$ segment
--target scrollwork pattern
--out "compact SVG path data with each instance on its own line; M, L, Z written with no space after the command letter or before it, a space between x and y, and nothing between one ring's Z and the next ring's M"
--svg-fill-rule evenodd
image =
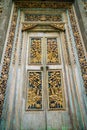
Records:
M31 110L32 109L33 110L38 109L36 110L42 109L42 73L40 72L28 72L28 78L29 84L27 92L27 107L26 105L27 109L27 110Z
M17 1L16 3L16 7L17 6L21 8L26 8L24 7L31 8L55 8L53 9L62 8L66 8L64 9L69 8L70 8L72 4L73 3L66 2L68 3L64 2L45 2L47 1L39 2L41 1L37 2L30 2L32 1L26 2L22 1L21 3L21 1Z
M0 78L0 103L1 101L0 106L0 117L2 113L3 106L5 95L6 88L7 84L8 77L9 69L10 62L12 49L14 36L16 26L17 16L17 9L15 6L14 8L12 20L10 31L9 36L7 43L6 49L4 57L3 65Z
M59 49L57 43L57 39L55 38L47 38L47 63L50 64L56 64L56 63L60 64L59 51Z
M77 25L77 24L74 13L73 8L70 8L69 10L69 14L72 28L73 33L75 40L77 50L79 62L80 64L82 75L84 81L84 85L86 92L86 96L87 94L87 63L85 53L84 51L82 42L80 36L79 31Z
M5 94L7 83L8 76L9 70L9 68L11 56L12 49L14 36L16 26L17 16L17 9L16 7L23 8L27 7L28 8L55 8L53 9L62 8L69 9L69 14L72 27L72 28L74 35L77 49L78 53L79 61L81 68L82 75L84 82L85 89L86 91L86 95L87 93L87 62L85 56L83 47L80 36L77 25L75 18L75 17L72 7L71 9L72 4L70 3L65 3L59 2L61 3L57 2L59 3L54 2L50 3L44 2L29 2L31 1L23 2L20 1L15 3L16 6L15 6L12 18L11 25L11 26L8 39L5 53L4 58L3 64L1 72L0 81L0 115L1 117L3 106ZM50 108L52 107L49 104Z
M30 52L30 64L41 64L41 39L39 38L31 38L31 45L30 49L31 47Z
M48 74L48 83L49 97L49 109L60 109L64 108L63 97L63 89L62 78L62 74L61 70L56 70L58 71L49 71Z
M50 15L43 14L45 15L41 14L36 14L38 15L34 14L25 14L25 21L54 21L55 22L56 21L61 22L62 20L62 16L60 15L52 15L54 16Z

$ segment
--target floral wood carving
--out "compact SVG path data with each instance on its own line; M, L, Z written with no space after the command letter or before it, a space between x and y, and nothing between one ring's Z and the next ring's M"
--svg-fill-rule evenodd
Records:
M56 27L55 28L60 30L63 31L65 30L65 26L64 23L54 23L50 24L52 27Z
M36 110L42 109L42 73L40 72L28 72L28 78L29 82L27 90L27 97L26 110L30 110L31 109L33 110L38 109Z
M23 31L27 31L25 30L31 29L37 26L37 24L32 23L34 24L31 23L23 23L22 30Z
M76 44L76 46L78 54L79 61L81 69L82 75L84 81L84 85L86 92L86 96L87 94L87 63L85 54L81 40L79 32L77 25L77 24L74 14L73 8L69 9L69 14L72 28L75 40Z
M84 80L84 84L86 91L86 95L87 93L87 63L84 52L79 33L75 18L73 10L71 7L72 5L71 3L55 2L28 2L29 1L25 2L23 2L19 1L21 2L16 2L16 7L21 8L27 8L25 7L30 8L52 8L56 9L60 8L67 9L67 8L69 9L69 13L71 22L74 35L76 43L76 45L78 52L79 62L81 66L82 76ZM4 58L3 64L1 72L0 81L0 115L1 117L3 106L5 94L7 83L8 75L9 71L9 67L11 58L11 55L13 43L14 35L16 26L17 16L17 8L15 8L13 13L11 26L9 34L9 36L7 44L5 53Z
M30 8L54 8L55 9L60 8L64 8L62 9L66 8L64 9L69 8L70 8L72 4L73 3L65 2L45 2L47 1L43 2L45 1L41 2L40 1L38 2L33 1L35 2L28 1L30 2L26 1L28 2L21 1L23 2L19 1L17 1L16 4L17 7L22 8L27 8L25 7Z
M64 104L63 93L63 89L62 78L62 74L61 70L56 70L58 71L49 71L48 74L48 82L49 96L49 109L55 109L53 110L57 109L61 109L64 108Z
M4 57L3 66L1 71L0 82L0 115L1 117L3 106L5 94L7 83L8 78L9 68L11 56L12 49L14 36L16 26L17 16L17 10L15 7L14 10L12 20L10 31L9 36L7 43L7 45Z
M42 25L40 24L42 23L28 23L24 22L22 27L22 31L26 31L30 29L32 29L37 26ZM59 31L64 31L65 29L65 24L63 23L51 23L53 24L48 23L50 24L41 24L43 25L47 26L46 25L56 28L55 29L61 30Z
M45 14L44 15L42 14L25 14L25 21L54 21L55 22L56 21L61 22L62 20L62 16L60 15L52 15L54 16Z

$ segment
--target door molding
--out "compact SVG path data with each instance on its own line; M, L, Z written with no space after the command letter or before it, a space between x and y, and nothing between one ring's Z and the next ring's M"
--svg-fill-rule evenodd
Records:
M34 29L36 26L42 26L42 28L38 28L38 32L41 31L41 30L44 31L43 29L45 29L45 31L47 31L47 27L53 27L55 30L54 31L65 31L65 26L64 25L65 25L65 23L40 23L38 24L38 23L26 23L26 22L22 23L22 31L32 31L32 29ZM52 31L52 30L49 30ZM43 27L44 26L44 28ZM33 30L34 31L34 30Z

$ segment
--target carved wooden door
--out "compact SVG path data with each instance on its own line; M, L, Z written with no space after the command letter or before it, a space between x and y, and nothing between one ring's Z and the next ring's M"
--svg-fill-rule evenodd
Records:
M29 33L28 39L27 54L26 70L27 74L27 88L26 105L26 109L28 116L28 122L29 130L47 130L56 129L60 128L61 121L63 117L62 116L63 111L65 111L64 84L64 65L63 60L61 40L60 35L59 33L44 33L40 32L42 33Z

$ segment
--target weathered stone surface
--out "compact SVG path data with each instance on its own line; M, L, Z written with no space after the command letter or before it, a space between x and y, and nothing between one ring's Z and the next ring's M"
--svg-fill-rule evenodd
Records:
M0 11L1 9L0 14L0 62L1 60L1 59L3 51L4 44L5 42L7 29L9 21L10 14L12 5L12 0L0 0L0 7L1 5Z
M84 42L86 49L87 51L87 17L86 12L84 8L84 4L83 0L75 0L75 3L74 4L77 16L79 24L81 31L81 32Z

